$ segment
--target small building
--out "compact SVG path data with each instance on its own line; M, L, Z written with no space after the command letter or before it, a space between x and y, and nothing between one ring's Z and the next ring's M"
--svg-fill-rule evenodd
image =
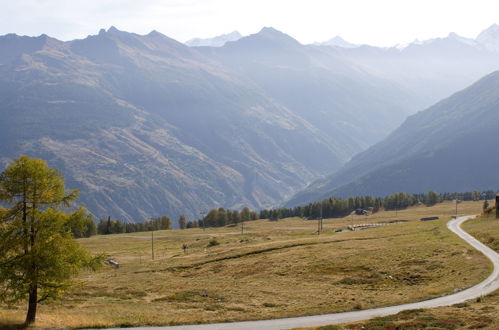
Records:
M369 211L359 208L355 210L355 214L358 215L366 215L370 214L367 212Z

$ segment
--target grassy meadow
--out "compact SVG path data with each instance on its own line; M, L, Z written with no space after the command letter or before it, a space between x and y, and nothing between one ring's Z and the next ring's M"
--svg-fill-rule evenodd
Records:
M436 329L496 329L499 322L499 289L484 297L480 297L475 300L450 306L430 309L424 309L404 311L393 316L379 317L366 321L347 324L308 328L308 330L332 330L349 329L358 330L421 329L425 328ZM475 219L469 220L463 224L463 228L492 248L499 252L499 220L495 218L495 215L482 216Z
M382 211L370 216L352 216L336 219L325 219L322 233L317 235L317 221L292 218L275 221L261 220L245 223L243 235L240 227L154 231L154 261L151 254L151 232L100 236L78 240L92 253L104 253L120 263L119 270L106 265L96 273L85 271L77 279L79 284L66 293L62 299L40 304L36 328L66 328L180 324L276 318L356 310L404 303L445 295L472 285L487 277L491 266L485 257L468 246L446 228L446 223L456 211L454 203L446 202L432 207L419 206L400 211ZM24 320L26 305L0 307L0 327L13 327ZM387 222L397 220L407 221L371 229L338 233L334 231L352 225ZM458 205L458 214L479 214L482 202L464 202ZM419 217L439 216L440 220L422 222ZM497 232L488 231L496 238Z
M475 219L468 221L463 224L463 228L476 238L494 250L499 253L499 220L495 218L495 213L490 215L483 215Z

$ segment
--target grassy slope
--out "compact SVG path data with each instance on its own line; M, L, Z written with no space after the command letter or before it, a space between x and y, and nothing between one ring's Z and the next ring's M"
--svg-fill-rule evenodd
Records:
M463 224L463 228L482 242L487 245L493 249L497 252L499 252L499 220L495 218L495 214L492 214L488 216L482 216L476 219L468 221Z
M41 304L37 327L78 327L153 324L173 324L271 318L335 312L397 304L439 296L478 282L488 274L490 266L482 255L469 248L445 227L446 221L454 211L453 204L443 203L431 208L422 206L399 212L381 212L369 217L359 216L325 220L325 233L319 236L315 234L317 222L293 218L274 222L262 220L245 224L246 233L241 236L239 228L196 229L180 231L163 231L155 233L156 260L151 261L149 234L97 236L80 241L92 252L104 252L118 260L122 266L118 271L107 267L96 273L83 273L79 278L82 284L71 291L62 300ZM350 224L378 222L398 219L410 220L409 222L356 232L334 233L334 229L343 228ZM0 325L12 325L23 321L26 306L21 305L6 309L0 309ZM482 203L467 202L459 205L461 214L477 213ZM424 222L417 221L420 216L439 215L443 220ZM208 248L208 243L214 237L221 245ZM188 244L187 254L181 251L182 244Z
M476 301L472 301L452 306L425 310L415 310L402 312L396 315L371 319L365 322L360 322L344 325L320 327L314 329L328 330L341 329L364 329L368 330L381 329L419 329L423 328L440 329L496 329L499 322L499 291L496 291L484 297L480 297ZM470 220L463 224L463 228L481 241L499 252L499 221L492 215L488 217L483 216L476 219Z

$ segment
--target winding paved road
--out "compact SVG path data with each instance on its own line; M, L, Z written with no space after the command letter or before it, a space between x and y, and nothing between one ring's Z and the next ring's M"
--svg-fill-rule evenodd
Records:
M463 216L448 222L447 227L472 246L481 252L492 261L494 269L491 275L484 281L472 287L454 294L434 299L419 302L400 305L366 310L328 314L311 316L243 322L209 324L176 326L164 327L147 327L129 328L137 330L154 330L158 329L169 330L221 330L278 329L286 329L298 327L305 327L326 325L357 321L394 314L404 310L424 308L430 308L442 306L447 306L466 301L489 293L499 288L499 254L486 246L461 229L461 224L474 216Z

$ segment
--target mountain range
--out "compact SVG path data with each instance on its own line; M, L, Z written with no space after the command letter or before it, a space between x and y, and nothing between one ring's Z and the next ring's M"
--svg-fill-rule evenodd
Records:
M385 48L375 47L364 45L352 48L338 47L330 47L341 53L343 57L349 58L355 65L375 74L394 81L417 94L424 102L418 110L426 108L459 90L465 88L478 79L498 69L499 31L499 26L494 24L479 34L476 39L465 38L451 32L447 37L414 42L404 46Z
M200 211L219 206L238 208L246 205L255 208L269 206L279 202L317 178L340 166L365 145L371 136L382 137L390 128L380 128L351 146L334 141L331 136L302 117L295 109L291 109L268 95L259 84L230 67L155 31L144 36L111 29L83 39L64 42L43 35L39 37L23 37L11 34L0 38L0 100L2 143L0 150L2 164L21 154L47 159L50 165L60 168L70 187L80 189L82 202L98 217L110 216L133 221L164 214L174 217L181 213L195 218ZM349 124L361 131L367 124L353 117ZM373 98L360 89L354 93L368 102ZM276 34L288 43L290 38ZM266 47L266 35L260 47Z
M354 48L364 46L389 50L393 49L401 51L408 47L429 44L440 41L443 39L453 39L463 44L474 47L478 49L486 49L495 52L499 50L499 41L498 37L499 29L499 25L493 23L491 26L484 30L474 39L460 36L452 31L446 38L434 38L426 40L419 40L417 39L412 42L405 44L398 44L392 47L376 47L365 44L356 44L348 42L340 36L336 36L326 41L320 42L315 42L314 45L331 46L345 48Z
M458 87L499 68L498 56L493 48L475 48L461 44L450 37L440 42L417 45L400 50L388 50L365 46L349 48L302 44L272 27L217 47L189 47L156 31L143 36L111 28L86 38L64 42L47 36L27 37L11 34L0 37L0 138L0 162L4 165L21 154L47 159L50 165L60 168L69 187L81 189L81 201L98 218L110 216L131 221L139 221L159 215L198 217L199 213L213 207L268 207L281 203L311 183L338 170L355 155L382 140L402 123L406 117L455 91ZM484 38L493 43L495 31L486 31Z

